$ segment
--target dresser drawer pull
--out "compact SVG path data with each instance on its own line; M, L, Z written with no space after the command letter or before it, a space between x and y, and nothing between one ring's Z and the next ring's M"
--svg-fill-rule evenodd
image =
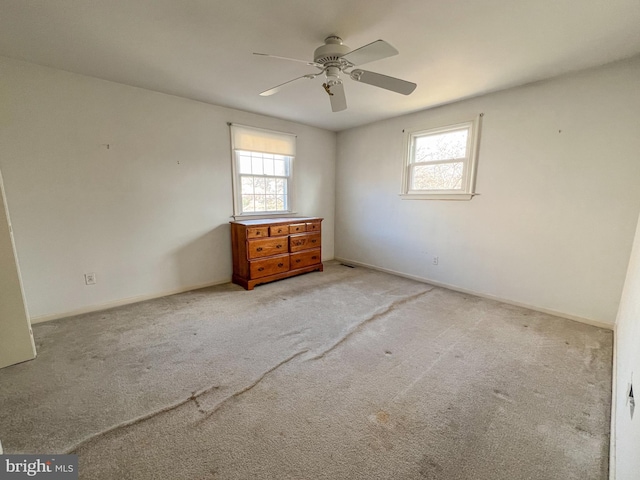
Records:
M278 267L282 267L285 265L282 263L278 263Z
M301 261L301 259L296 259L296 263L300 263Z
M317 256L313 255L315 256L310 257L315 260L316 258L317 260Z
M260 267L259 266L258 271L262 272L260 271L264 271L264 267Z
M279 244L277 245L276 246L277 250L278 249L282 248L282 246L283 245Z
M314 239L310 242L315 243L318 241L315 239Z
M278 229L277 232L278 233L282 233L282 229Z
M263 250L263 248L261 247L259 247L255 250L259 252Z

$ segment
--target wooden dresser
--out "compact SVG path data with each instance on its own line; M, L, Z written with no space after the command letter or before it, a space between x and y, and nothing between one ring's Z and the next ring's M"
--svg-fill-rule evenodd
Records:
M233 274L232 281L248 290L252 290L256 285L313 271L322 271L321 254L321 226L322 218L314 217L289 217L257 220L231 221L231 229L233 264Z

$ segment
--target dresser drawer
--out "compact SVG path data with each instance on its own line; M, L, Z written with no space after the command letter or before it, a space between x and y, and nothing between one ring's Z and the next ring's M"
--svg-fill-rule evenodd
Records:
M283 253L287 253L288 249L287 241L288 237L273 237L275 238L256 239L247 241L248 247L247 251L248 259L260 258Z
M321 223L319 222L310 222L306 223L306 231L309 232L320 232L321 228Z
M255 260L250 262L250 278L254 279L288 271L290 266L290 256L287 254L260 260Z
M269 228L265 226L266 227L261 227L247 228L246 231L246 237L247 239L256 238L265 238L269 236Z
M314 265L320 263L321 259L321 248L316 248L318 249L306 250L301 252L290 254L290 269L302 268L307 266Z
M289 251L293 253L294 252L320 247L321 243L321 236L318 232L318 234L306 234L292 235L288 238L290 239L289 246Z
M290 234L301 233L306 231L306 223L295 223L297 224L293 224L289 225L289 232Z
M279 226L273 226L269 227L269 234L271 237L288 235L289 233L289 226L287 225L281 225Z

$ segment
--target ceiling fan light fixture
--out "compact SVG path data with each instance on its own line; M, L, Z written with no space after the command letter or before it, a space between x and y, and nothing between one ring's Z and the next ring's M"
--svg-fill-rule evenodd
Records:
M328 81L329 80L340 80L340 76L341 70L339 67L335 66L330 66L325 68L325 75Z

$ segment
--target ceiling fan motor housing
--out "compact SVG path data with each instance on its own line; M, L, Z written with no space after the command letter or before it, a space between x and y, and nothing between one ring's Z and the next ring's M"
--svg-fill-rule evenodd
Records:
M314 53L314 62L326 66L335 63L337 67L340 63L340 58L351 50L348 46L342 44L342 38L335 36L330 36L325 39L325 44L317 48Z

